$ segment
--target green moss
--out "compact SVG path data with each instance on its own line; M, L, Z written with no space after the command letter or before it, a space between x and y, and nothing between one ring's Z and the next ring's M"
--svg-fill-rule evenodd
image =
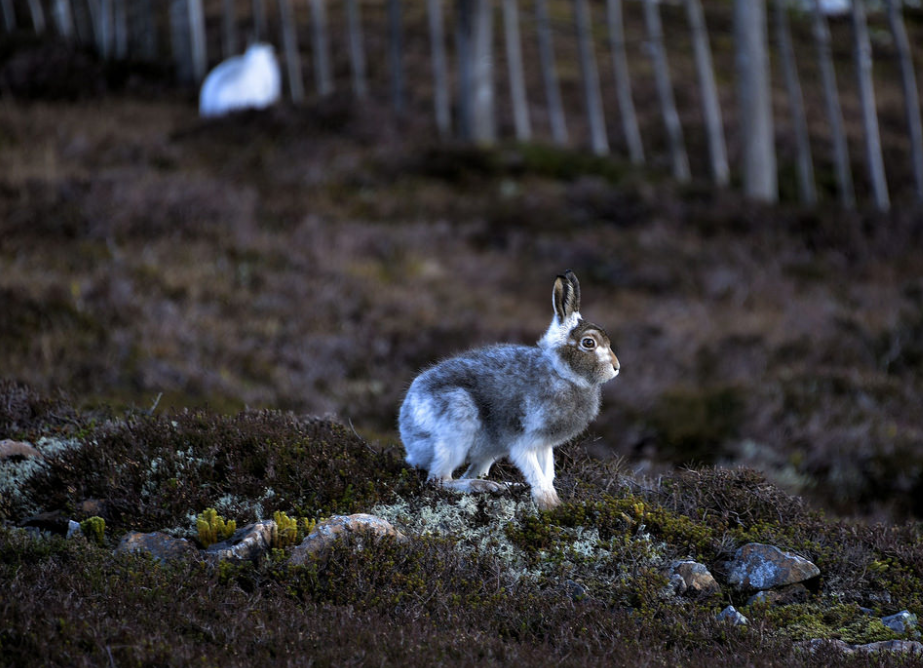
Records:
M236 520L227 521L219 515L214 508L208 508L196 517L196 525L198 541L202 546L206 548L213 544L224 541L231 537L236 532Z
M864 644L881 641L899 639L901 636L884 626L878 617L871 616L860 610L859 605L824 601L822 602L773 607L758 606L748 609L746 614L769 624L779 632L795 641L819 638L828 639L838 639L851 644Z
M89 540L100 546L105 545L105 520L97 515L80 522L80 527L83 534Z

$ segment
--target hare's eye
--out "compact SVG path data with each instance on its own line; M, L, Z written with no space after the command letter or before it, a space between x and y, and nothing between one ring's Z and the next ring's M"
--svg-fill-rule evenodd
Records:
M596 340L590 337L586 337L582 339L581 344L584 348L592 350L596 347Z

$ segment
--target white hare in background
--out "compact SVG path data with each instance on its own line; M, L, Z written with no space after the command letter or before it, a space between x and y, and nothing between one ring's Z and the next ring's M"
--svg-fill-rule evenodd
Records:
M248 108L263 109L276 103L280 99L281 83L279 66L272 45L254 42L243 55L226 59L210 72L202 85L199 103L200 115L204 117L213 117Z
M599 413L602 384L618 376L620 365L604 328L584 320L580 313L580 286L572 271L556 278L553 290L554 317L548 329L536 346L500 345L474 350L443 361L419 375L413 382L400 409L399 428L409 464L427 470L429 479L463 491L484 491L500 489L500 484L477 479L487 474L492 464L501 457L509 457L529 483L533 500L540 509L549 509L561 503L554 488L553 448L580 434ZM452 480L452 472L466 462L470 464L460 480Z

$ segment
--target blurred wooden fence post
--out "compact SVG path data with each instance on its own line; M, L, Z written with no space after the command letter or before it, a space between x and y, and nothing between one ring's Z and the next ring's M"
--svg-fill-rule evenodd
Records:
M188 0L189 24L189 29L191 45L192 69L194 80L197 84L202 82L207 73L207 60L205 22L202 4L202 0Z
M255 41L259 42L265 39L268 33L267 26L267 15L264 0L252 0L252 8L254 27L254 37Z
M633 102L625 47L624 26L621 0L607 0L607 21L616 90L622 122L622 126L629 152L630 159L633 164L642 164L644 160L643 146Z
M428 0L428 11L434 85L434 106L436 125L441 137L446 139L451 133L451 121L449 95L449 90L442 4L442 0Z
M493 0L474 0L474 7L471 46L473 81L472 140L481 145L492 145L496 139L496 129L494 99L493 7Z
M590 131L591 147L595 155L605 155L609 153L609 147L602 104L601 92L592 33L592 21L589 8L586 0L574 0L574 11L577 35L579 58L584 90L584 94Z
M816 205L817 197L808 130L804 108L803 99L788 22L786 0L775 0L775 22L777 46L788 98L791 121L795 139L799 194L801 202L808 205Z
M458 18L456 28L456 53L458 73L458 101L459 115L458 122L460 139L467 141L472 138L473 109L473 87L472 46L473 4L475 0L457 0Z
M840 205L850 209L856 205L843 117L838 95L835 72L832 60L829 30L819 0L812 0L813 33L817 50L818 61L834 152L834 166L837 180Z
M734 14L740 130L743 152L743 181L745 196L768 202L776 202L778 197L776 155L775 155L765 0L735 0Z
M17 28L14 6L12 0L0 0L0 7L2 10L5 28L7 32L12 32Z
M883 211L889 209L890 204L882 154L872 73L872 55L863 0L852 0L852 17L856 70L866 149L867 165L876 207Z
M529 141L531 137L531 129L524 75L522 56L518 5L516 0L502 0L507 61L510 83L510 91L516 136L518 141Z
M403 76L402 56L403 46L402 15L400 0L388 0L388 6L389 59L391 80L391 97L393 109L398 116L402 115L405 110L405 94Z
M235 0L223 0L222 25L222 30L223 38L222 42L223 48L223 57L226 59L234 55L238 52L237 36L237 25L236 4Z
M99 27L97 33L99 54L105 59L109 59L111 55L113 18L113 4L114 0L101 0L99 4L99 10L97 18Z
M138 14L134 25L137 32L135 41L138 45L138 54L140 58L148 62L153 62L157 56L157 25L155 19L154 9L152 4L153 0L141 0L138 4Z
M53 19L57 30L64 40L71 43L75 37L75 31L73 17L70 0L54 0L52 12Z
M312 50L314 58L314 66L316 86L319 95L325 97L333 92L333 84L328 51L325 0L311 0L312 26Z
M354 94L360 99L366 98L367 93L366 67L360 10L356 0L346 0L346 11L347 33Z
M304 87L302 77L300 54L297 38L297 27L294 14L290 0L278 0L279 17L281 25L282 39L285 56L289 85L290 96L293 103L300 104L304 98Z
M186 0L172 0L169 11L171 42L171 48L178 81L184 84L191 83L194 79L192 64L189 18L189 12Z
M729 182L729 171L722 116L715 78L707 31L702 8L699 0L685 0L686 11L692 34L695 62L700 88L703 117L706 129L712 175L715 182L719 187L726 187Z
M46 27L45 15L40 0L28 0L28 4L35 34L40 35L44 34Z
M114 0L113 22L114 52L115 59L122 60L127 59L129 46L128 21L128 11L127 2L130 0Z
M568 136L558 80L551 28L547 5L547 0L535 0L536 28L541 68L542 72L548 107L548 111L553 140L557 145L565 145L568 140Z
M682 129L675 103L663 39L662 27L658 10L655 0L643 0L645 19L649 41L648 48L653 62L656 86L670 149L673 175L679 182L688 182L691 177L687 154L685 148Z
M921 123L920 102L909 42L902 16L901 0L886 0L889 24L894 40L901 76L901 80L905 105L905 112L908 128L913 177L915 186L915 196L918 204L923 204L923 123Z

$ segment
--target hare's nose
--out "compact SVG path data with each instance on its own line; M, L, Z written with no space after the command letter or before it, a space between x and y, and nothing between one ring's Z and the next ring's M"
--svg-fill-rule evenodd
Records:
M619 374L620 370L620 363L618 359L614 353L611 353L612 362L613 368L617 376Z

